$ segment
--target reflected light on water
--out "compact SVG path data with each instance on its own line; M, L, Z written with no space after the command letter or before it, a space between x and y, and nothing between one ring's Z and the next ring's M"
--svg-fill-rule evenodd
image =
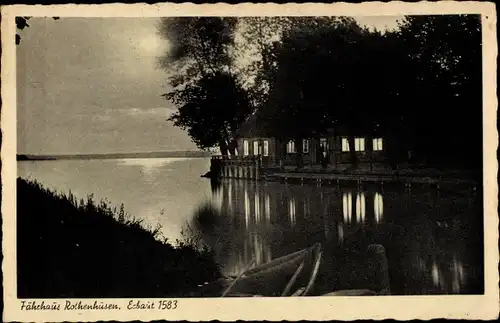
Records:
M270 221L271 214L270 201L270 196L268 192L265 196L265 216L267 221Z
M247 188L245 186L244 195L244 206L245 220L246 228L248 228L249 224L249 220L251 215L250 212L251 212L250 207L250 201Z
M483 248L474 228L481 227L483 213L474 196L459 197L435 194L426 190L414 190L411 196L401 190L388 190L382 195L380 189L369 186L363 187L364 196L351 187L330 188L305 185L285 185L275 182L269 182L261 185L242 180L224 179L222 183L223 209L220 216L199 229L205 240L216 248L217 260L225 274L242 272L256 256L262 263L311 245L325 232L327 247L332 248L349 243L366 249L364 244L373 240L367 233L352 226L355 221L382 223L369 232L392 250L391 271L399 273L391 282L396 293L408 295L434 292L441 293L484 293L483 263L477 259ZM87 193L95 193L98 198L108 197L114 204L124 201L127 212L154 226L159 223L163 226L162 233L171 240L181 238L180 232L186 221L191 221L198 205L206 204L206 198L219 198L220 190L213 193L207 181L199 176L207 170L209 159L155 160L111 160L19 162L18 176L31 177L50 187L67 192L70 188L80 197L85 197ZM440 227L434 230L436 220L443 217L461 221L448 228ZM254 217L259 218L262 223L255 227ZM408 200L412 201L412 208L408 208ZM325 253L324 258L333 256ZM384 209L384 203L391 206Z
M258 192L255 192L254 197L255 215L255 219L257 223L260 223L261 218L260 205L260 201Z
M291 226L294 227L296 223L296 202L294 197L291 197L289 201L289 214Z
M365 196L363 192L361 192L357 194L356 203L356 211L357 221L360 223L364 222L365 218L365 210L366 212L365 203Z
M342 224L340 223L338 223L338 237L339 243L343 243L344 239L344 229Z
M352 212L352 193L348 192L350 193L344 193L343 196L343 213L344 223L349 223L351 222Z
M461 290L462 285L465 283L465 275L462 262L456 259L456 257L453 257L453 278L452 287L453 293L459 293Z
M188 158L129 158L125 159L117 159L118 166L137 166L141 168L142 172L146 175L151 175L155 172L160 170L163 166L177 162L185 162Z
M432 265L431 273L434 286L436 287L440 287L441 283L440 270L436 262L434 261Z
M232 185L232 181L230 181L227 186L228 192L228 208L229 212L232 212L233 210L233 204L232 189L233 189Z
M375 193L374 198L374 211L375 219L376 223L382 222L381 221L383 217L383 198L381 194L379 193Z

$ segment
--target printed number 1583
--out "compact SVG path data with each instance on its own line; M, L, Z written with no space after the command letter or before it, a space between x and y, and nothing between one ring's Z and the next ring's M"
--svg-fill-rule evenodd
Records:
M173 310L177 308L177 300L162 300L160 301L159 302L159 309L162 310Z

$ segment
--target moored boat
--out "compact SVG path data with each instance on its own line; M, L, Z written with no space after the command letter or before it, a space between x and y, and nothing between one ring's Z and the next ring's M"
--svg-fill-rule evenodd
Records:
M235 279L231 283L222 294L222 297L276 296L305 296L311 291L318 273L319 268L321 261L322 251L321 244L316 244L313 246L276 259L268 263L248 269Z
M322 261L323 250L322 245L318 243L311 247L300 250L258 266L253 267L253 262L237 277L222 279L206 286L200 296L242 297L309 296L363 296L386 295L390 294L390 288L388 272L388 264L384 247L379 244L373 244L368 247L367 253L357 254L365 259L363 267L367 278L366 285L358 285L352 289L344 289L332 281L325 291L324 281L316 278L321 275L320 268ZM350 267L344 267L347 263L341 262L336 265L331 263L324 263L322 267L323 274L332 270L339 270L338 274L342 276L342 272L349 271Z

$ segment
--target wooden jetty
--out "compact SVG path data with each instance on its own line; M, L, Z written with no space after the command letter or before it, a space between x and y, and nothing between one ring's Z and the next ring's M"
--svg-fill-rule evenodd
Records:
M218 178L243 179L256 181L260 180L267 181L274 181L297 184L336 185L347 182L360 184L367 183L386 184L395 183L404 184L404 186L419 185L430 185L438 188L442 185L453 185L470 186L474 187L479 184L471 179L454 177L438 172L432 174L418 173L407 170L393 172L389 171L337 170L331 170L313 171L309 169L290 171L280 169L276 167L270 167L258 156L212 156L211 161L211 172L216 173Z
M263 179L261 175L262 165L261 159L256 156L247 156L243 157L237 156L212 156L211 161L211 171L218 173L218 177L225 178L245 179L252 180L258 180Z
M328 184L335 184L339 182L374 183L403 183L409 185L413 184L436 185L442 184L453 185L472 185L476 184L473 180L461 179L425 176L396 175L374 174L366 174L318 173L297 173L275 172L277 173L264 174L265 180L274 181L278 181L290 183L297 183L301 184L305 183Z

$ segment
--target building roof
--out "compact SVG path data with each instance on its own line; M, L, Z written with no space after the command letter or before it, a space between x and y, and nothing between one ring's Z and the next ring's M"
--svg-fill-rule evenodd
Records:
M249 116L242 124L236 132L236 138L269 138L273 137L268 129L262 121L259 121L259 110L257 110ZM325 135L346 136L351 132L347 127L343 126L335 126L337 127L328 128L326 133L318 133L318 135ZM355 136L376 135L381 135L375 128L371 131L364 131L357 129L352 132Z
M261 121L259 123L258 109L248 117L242 124L236 133L237 138L254 138L269 137L269 132L265 128Z

